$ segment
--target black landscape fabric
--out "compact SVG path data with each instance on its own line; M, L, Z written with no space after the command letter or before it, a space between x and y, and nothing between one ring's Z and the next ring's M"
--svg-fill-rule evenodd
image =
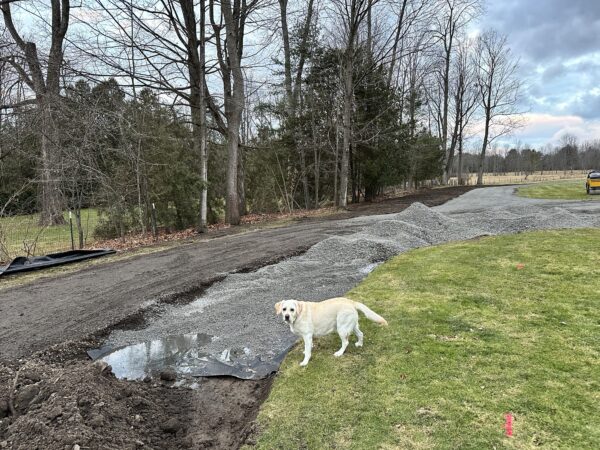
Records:
M0 276L15 273L42 269L59 265L66 264L116 253L114 249L99 249L97 250L76 250L50 254L44 256L30 257L17 257L7 265L0 269Z
M109 346L87 350L88 356L94 360L102 360L111 365L113 373L120 379L141 380L148 376L159 377L161 371L168 368L172 369L180 376L203 377L210 377L229 376L245 380L257 380L265 378L278 370L284 358L295 344L296 340L292 339L282 351L256 356L251 358L243 357L224 360L218 356L200 353L190 348L179 351L175 348L169 348L168 351L163 351L151 343L143 343L114 349Z

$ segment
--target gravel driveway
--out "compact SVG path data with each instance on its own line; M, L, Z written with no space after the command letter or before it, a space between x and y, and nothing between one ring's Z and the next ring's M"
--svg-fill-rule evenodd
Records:
M347 234L331 236L313 245L306 253L260 269L254 272L233 274L212 286L201 296L185 306L164 305L142 330L114 330L106 343L113 348L131 345L109 361L123 377L144 376L144 368L167 355L180 353L182 364L169 360L169 364L180 368L180 372L202 375L202 370L194 370L194 361L199 362L207 357L244 364L258 358L272 358L286 350L295 339L288 327L275 317L273 306L276 301L287 298L319 301L326 298L342 295L362 280L377 264L410 249L482 236L513 233L537 229L600 227L600 202L577 202L534 200L514 196L514 187L499 187L473 190L441 206L431 209L418 202L398 214L361 217L340 221L337 226ZM191 346L185 339L172 339L176 335L194 336L199 333L211 337Z
M52 274L20 286L6 287L5 278L0 278L0 361L27 357L33 353L68 340L78 342L102 330L123 324L133 326L145 305L168 301L187 302L213 282L231 273L250 271L296 255L328 237L357 231L361 225L339 219L375 214L397 213L417 201L433 206L441 204L471 189L471 187L461 186L427 190L375 203L350 204L348 210L322 218L305 218L279 228L265 227L253 230L247 226L203 235L170 249L110 262L99 261L94 265L63 275Z
M514 194L516 186L502 186L473 190L453 199L442 205L435 207L437 211L447 214L454 214L468 211L504 208L525 207L533 206L543 208L559 207L574 212L586 212L600 214L600 200L595 198L585 201L550 200L521 197ZM582 182L582 191L584 187Z

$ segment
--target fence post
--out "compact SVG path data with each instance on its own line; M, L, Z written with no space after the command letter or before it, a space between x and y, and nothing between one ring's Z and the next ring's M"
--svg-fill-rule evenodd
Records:
M156 212L155 205L156 204L152 203L152 215L151 213L152 220L152 224L154 240L158 239L157 238L157 229Z
M70 230L71 246L71 250L74 250L74 243L73 228L72 217L72 213L73 212L69 211L69 218Z

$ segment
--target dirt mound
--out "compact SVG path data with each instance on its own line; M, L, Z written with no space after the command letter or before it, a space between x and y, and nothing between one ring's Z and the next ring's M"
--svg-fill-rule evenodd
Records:
M173 382L155 379L137 383L116 380L109 366L74 360L63 364L52 364L33 357L18 369L7 367L0 367L0 448L29 450L72 449L167 449L238 448L248 435L259 405L270 388L271 380L245 382L234 379L201 379L194 389L175 387Z

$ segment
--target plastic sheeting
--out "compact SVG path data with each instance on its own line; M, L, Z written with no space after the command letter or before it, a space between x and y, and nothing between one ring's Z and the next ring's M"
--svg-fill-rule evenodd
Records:
M59 265L66 264L116 253L114 249L101 249L97 250L76 250L58 253L49 254L44 256L30 257L17 257L6 266L0 269L0 276L15 273L42 269Z
M206 352L206 344L219 339L202 333L193 333L188 335L170 336L164 338L117 348L106 346L99 349L88 350L88 355L95 360L101 360L110 365L115 376L120 379L137 380L142 380L148 377L159 377L162 371L169 368L174 370L179 376L201 377L224 376L230 376L246 380L255 380L265 378L277 371L284 358L295 343L295 339L291 338L283 351L273 351L257 356L248 348L226 348L217 354L210 354Z

